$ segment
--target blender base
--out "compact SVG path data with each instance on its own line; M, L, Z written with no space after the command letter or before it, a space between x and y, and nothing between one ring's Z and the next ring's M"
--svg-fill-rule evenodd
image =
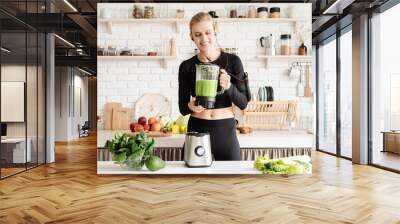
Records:
M196 96L196 104L197 106L200 105L207 109L214 109L215 103L215 97L210 97Z

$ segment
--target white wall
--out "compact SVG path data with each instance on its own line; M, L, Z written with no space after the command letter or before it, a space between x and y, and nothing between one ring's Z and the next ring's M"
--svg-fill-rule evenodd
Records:
M195 47L189 37L189 27L187 22L180 25L181 30L179 33L175 32L174 24L166 23L115 23L112 28L113 32L108 34L106 24L98 22L98 46L115 45L120 48L127 47L133 49L139 46L146 47L153 45L163 45L172 37L176 39L177 47L177 59L169 62L166 69L162 68L159 61L133 60L119 61L111 59L98 59L98 115L102 115L105 102L121 102L123 106L133 108L135 103L140 96L146 93L161 93L169 98L172 104L172 117L179 116L178 101L178 69L181 62L193 56ZM296 87L299 80L289 80L288 73L289 67L293 61L278 59L269 61L269 68L266 69L265 60L256 58L258 55L265 54L265 50L259 46L259 37L272 33L277 37L284 32L292 34L293 49L296 53L300 43L298 35L293 37L294 29L293 23L246 22L248 23L218 23L219 31L217 38L221 47L235 47L239 49L239 56L242 60L245 69L249 74L250 86L253 93L257 93L259 86L267 85L274 87L275 100L299 100L300 116L314 118L313 98L297 97ZM232 4L177 4L173 3L165 4L154 4L140 3L142 8L147 5L154 5L157 16L160 9L162 14L173 17L176 9L184 7L185 11L185 17L188 18L200 11L216 10L218 15L228 14ZM306 20L303 32L310 56L312 51L311 40L311 4L274 4L260 3L258 4L233 4L237 6L244 5L265 6L270 7L279 6L284 17L290 7L295 7ZM103 9L111 10L118 13L117 15L128 15L134 4L103 3L98 5L98 19Z
M88 88L87 77L82 76L83 74L74 68L68 67L56 67L55 71L56 75L55 80L55 120L56 126L55 141L67 141L79 138L78 137L78 124L83 125L84 122L88 120ZM74 103L80 103L75 101L76 100L75 94L78 94L74 90L79 87L81 90L81 96L82 114L79 113L78 109L74 107Z

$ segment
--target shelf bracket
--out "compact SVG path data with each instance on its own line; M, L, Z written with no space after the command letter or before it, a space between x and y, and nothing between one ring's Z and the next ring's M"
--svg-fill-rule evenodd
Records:
M107 21L109 22L106 22L107 29L107 33L110 34L112 34L112 26L111 22Z
M269 59L267 58L265 58L265 69L268 70L269 64Z
M178 33L179 34L181 30L180 23L177 19L174 24L175 25L175 29L176 33Z
M167 67L167 61L165 58L161 60L161 65L165 70Z

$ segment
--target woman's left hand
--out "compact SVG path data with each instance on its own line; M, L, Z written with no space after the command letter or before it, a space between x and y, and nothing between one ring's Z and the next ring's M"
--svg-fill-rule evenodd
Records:
M225 90L229 89L231 85L230 79L231 79L230 75L228 75L225 69L220 69L220 75L219 79L220 83L220 86Z

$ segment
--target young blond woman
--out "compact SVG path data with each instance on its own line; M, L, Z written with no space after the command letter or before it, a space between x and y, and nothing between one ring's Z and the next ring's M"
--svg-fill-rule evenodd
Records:
M242 62L238 56L221 51L217 46L214 22L211 16L205 12L200 12L192 17L190 23L190 37L197 47L200 52L191 58L182 62L179 68L179 108L182 115L191 114L188 125L188 132L210 132L211 148L215 160L241 160L240 152L240 148L236 134L236 124L232 108L232 103L241 109L246 108L248 101L246 94L246 87L244 83L239 81L244 79L244 72ZM224 92L216 96L216 101L213 109L205 109L203 106L195 104L195 99L196 65L202 63L210 63L218 65L220 68L218 91L223 90Z

